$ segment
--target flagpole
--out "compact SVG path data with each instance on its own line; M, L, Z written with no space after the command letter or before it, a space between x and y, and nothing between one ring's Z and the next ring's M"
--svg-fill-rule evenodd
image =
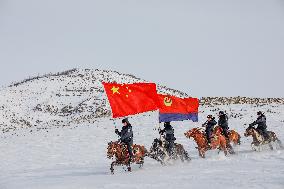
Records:
M114 118L111 118L111 119L113 122L115 129L117 129L116 124Z
M160 133L161 129L161 125L160 127L161 123L160 121L159 123L158 130L160 137L160 141L162 137L162 135Z

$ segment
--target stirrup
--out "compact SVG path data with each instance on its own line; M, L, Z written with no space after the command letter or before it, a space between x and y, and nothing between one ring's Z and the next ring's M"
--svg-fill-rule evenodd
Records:
M207 149L209 149L210 151L211 147L211 143L208 143L207 145Z

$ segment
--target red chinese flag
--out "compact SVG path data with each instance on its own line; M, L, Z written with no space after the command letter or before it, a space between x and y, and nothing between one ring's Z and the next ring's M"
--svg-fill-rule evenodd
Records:
M160 113L175 113L186 114L188 113L187 102L187 101L182 98L177 97L168 95L164 95L160 94L158 95L159 99L159 109Z
M158 110L157 101L157 97L156 84L152 83L139 83L127 84L107 83L103 83L110 105L112 110L113 118L122 117L132 115L149 111Z

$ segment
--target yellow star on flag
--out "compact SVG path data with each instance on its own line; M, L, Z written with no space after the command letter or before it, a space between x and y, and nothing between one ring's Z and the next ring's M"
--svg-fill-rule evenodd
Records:
M117 93L120 94L119 89L119 87L117 87L113 86L111 90L112 90L113 94Z

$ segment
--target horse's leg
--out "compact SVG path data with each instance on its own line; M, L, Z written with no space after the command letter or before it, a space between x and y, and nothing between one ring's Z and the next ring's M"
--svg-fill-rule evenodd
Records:
M114 165L118 165L118 163L119 162L115 161L111 163L111 168L110 166L111 174L114 174Z
M200 153L201 158L205 158L205 151L206 150L202 149L201 148Z
M226 141L225 143L222 144L221 142L220 146L221 144L221 148L224 152L225 156L227 156L228 152L226 144Z
M260 152L262 148L262 145L259 144L258 147L258 152Z
M271 143L267 144L269 145L270 150L273 150L273 147Z
M186 161L190 161L191 159L188 154L188 152L184 150L184 157Z
M237 142L235 139L233 142L233 146L236 147L238 143Z
M184 153L184 150L180 150L182 151L177 152L179 158L183 163L185 159Z
M241 136L239 134L238 137L237 144L240 145L241 143Z
M256 146L254 142L252 142L251 145L253 151L257 151L257 150Z
M281 141L277 138L276 141L280 148L281 149L283 149L284 148Z
M218 156L220 154L221 150L222 149L218 148Z
M198 149L199 153L199 156L202 157L202 154L201 149Z
M232 146L230 146L232 145L228 143L228 150L230 154L235 154L235 152Z
M228 154L227 148L225 146L224 149L223 148L225 156L229 155Z
M140 169L143 168L144 163L139 163L139 167Z
M127 167L128 172L129 172L133 171L131 169L131 163L128 161L127 165L126 163Z
M142 168L144 164L144 157L141 157L139 164L139 168Z
M160 163L162 164L160 165L165 165L164 161L160 158L159 157L157 154L154 154L148 153L147 156L148 157L153 159L159 162Z
M185 151L183 147L181 146L176 146L175 153L176 158L179 158L183 163L185 159L184 153Z

